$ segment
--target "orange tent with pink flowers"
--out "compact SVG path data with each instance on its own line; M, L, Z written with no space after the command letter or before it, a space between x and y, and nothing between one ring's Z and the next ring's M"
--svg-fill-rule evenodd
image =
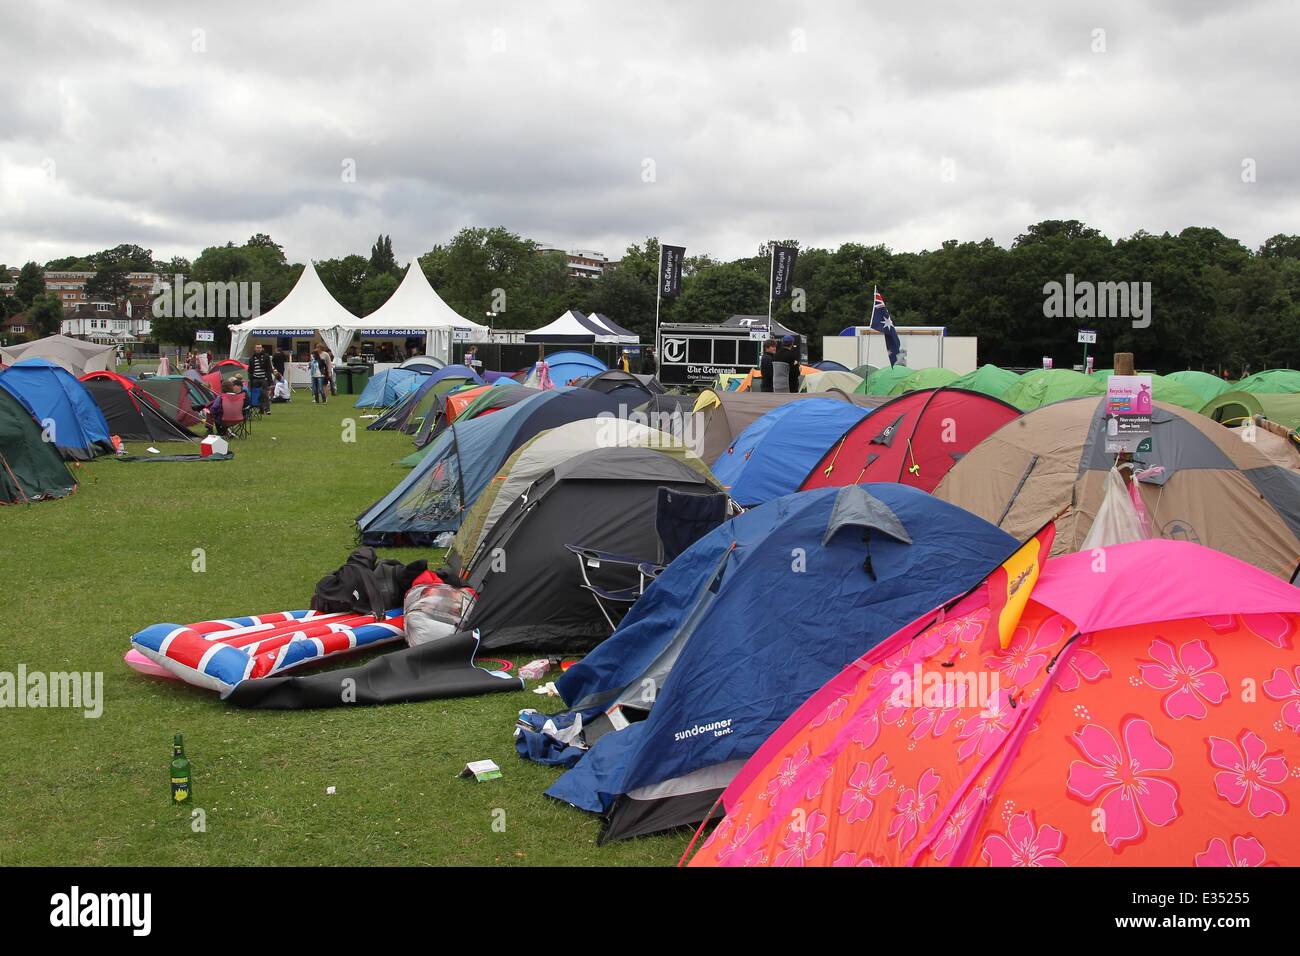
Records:
M1300 590L1226 555L1185 541L1150 540L1052 558L1042 566L1014 568L1014 558L982 586L882 643L819 690L751 758L721 798L727 814L691 862L693 866L813 865L820 866L1203 866L1300 865L1300 818L1291 818L1300 782Z

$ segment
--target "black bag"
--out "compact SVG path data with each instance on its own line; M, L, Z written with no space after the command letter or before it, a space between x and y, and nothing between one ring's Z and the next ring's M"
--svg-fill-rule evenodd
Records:
M325 613L369 613L379 619L387 609L401 607L404 596L416 578L427 569L427 561L421 560L407 564L391 559L379 560L373 547L362 547L353 551L343 566L321 579L316 586L310 605L313 610Z

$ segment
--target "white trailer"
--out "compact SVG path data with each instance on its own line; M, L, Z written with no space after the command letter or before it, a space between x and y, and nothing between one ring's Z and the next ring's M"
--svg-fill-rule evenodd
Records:
M977 369L977 336L947 336L945 327L895 326L900 339L899 363L915 369L937 367L946 368L960 375ZM823 336L823 358L841 363L851 369L864 365L886 367L890 364L884 335L868 327L855 327L852 335Z

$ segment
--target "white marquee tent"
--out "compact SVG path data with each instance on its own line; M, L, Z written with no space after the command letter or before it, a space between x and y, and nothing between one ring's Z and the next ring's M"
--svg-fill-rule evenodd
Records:
M387 301L376 311L360 320L356 330L365 334L369 332L404 331L421 332L427 334L425 352L446 362L451 362L452 341L487 341L490 329L464 318L445 303L429 283L417 260L412 260L402 281Z
M425 353L450 362L452 342L456 340L477 341L486 340L489 330L460 316L441 299L429 283L418 263L413 261L404 278L392 295L379 309L365 317L355 316L338 303L324 286L310 261L289 295L283 301L263 315L232 327L231 356L240 358L250 350L249 339L255 334L319 335L336 357L344 355L356 335L380 337L405 334L426 336Z
M259 333L305 336L319 335L335 356L341 356L351 340L356 323L360 320L341 305L324 286L312 263L308 260L299 278L287 296L278 304L262 315L230 327L231 337L231 358L241 358L251 352L250 337Z

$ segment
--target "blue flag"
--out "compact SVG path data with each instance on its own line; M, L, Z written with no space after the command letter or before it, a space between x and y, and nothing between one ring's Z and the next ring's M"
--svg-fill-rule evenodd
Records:
M891 366L896 364L898 354L902 345L882 296L877 290L874 294L873 309L869 325L872 329L882 333L885 337L887 349Z

